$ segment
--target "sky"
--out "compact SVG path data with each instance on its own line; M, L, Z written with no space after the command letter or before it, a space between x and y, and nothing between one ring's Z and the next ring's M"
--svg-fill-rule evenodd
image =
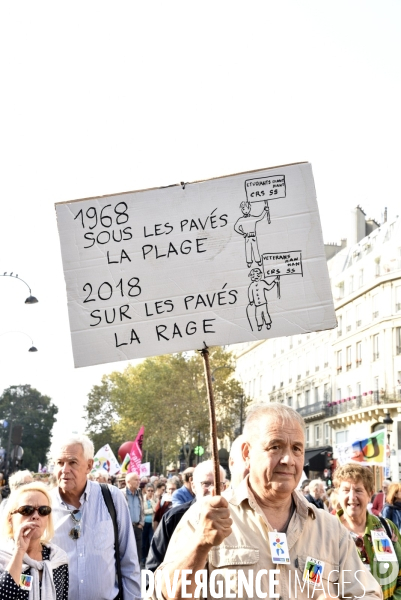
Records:
M50 397L59 409L54 439L74 431L84 432L83 409L92 386L100 383L102 375L129 365L124 362L73 369L66 296L54 204L63 201L193 181L307 160L312 164L325 243L338 241L347 234L351 209L360 204L368 216L381 221L385 206L390 220L400 213L399 179L401 23L401 5L398 1L320 0L164 2L33 2L23 1L0 4L0 207L0 274L13 272L28 283L40 303L30 306L23 303L30 291L23 283L8 277L0 277L0 392L11 385L29 384ZM32 339L39 352L28 353Z

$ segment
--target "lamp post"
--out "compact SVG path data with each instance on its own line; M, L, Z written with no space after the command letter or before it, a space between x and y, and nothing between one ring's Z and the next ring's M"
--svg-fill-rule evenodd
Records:
M9 273L7 272L2 273L4 274L0 274L0 277L10 277L14 279L17 279L22 282L28 287L30 296L26 298L25 303L26 304L34 304L38 303L38 299L32 295L31 289L27 282L18 277L18 274L13 275L15 274L13 272Z
M393 422L394 422L390 415L389 410L387 410L387 411L384 418L383 419L383 423L386 427L387 431L388 444L390 447L390 435L392 431L393 426Z
M34 345L32 338L27 334L25 332L19 331L8 331L0 334L0 337L4 335L14 333L18 333L24 335L30 339L31 343L31 345L29 349L28 348L28 352L37 352L38 350Z

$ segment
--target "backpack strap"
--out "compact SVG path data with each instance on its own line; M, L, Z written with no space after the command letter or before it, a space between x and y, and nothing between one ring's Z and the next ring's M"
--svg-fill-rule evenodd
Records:
M119 594L119 598L123 600L123 590L120 557L118 537L118 529L116 512L111 493L108 485L104 483L101 483L100 486L104 501L106 505L110 515L113 523L114 533L116 571L117 571Z
M391 529L386 519L380 516L378 516L379 519L384 527L387 534L390 539L392 538L392 534Z

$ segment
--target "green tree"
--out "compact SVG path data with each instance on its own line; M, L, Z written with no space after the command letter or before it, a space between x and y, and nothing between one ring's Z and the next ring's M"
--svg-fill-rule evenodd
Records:
M199 353L179 353L146 359L137 366L130 365L122 372L114 372L103 377L101 386L94 386L89 396L89 400L85 408L88 427L87 431L93 441L101 440L105 443L118 444L134 438L141 425L145 426L144 446L145 460L147 452L164 472L168 462L176 461L181 447L188 464L190 455L200 436L205 447L209 440L209 412L204 372L203 359ZM232 440L236 436L235 429L239 423L236 417L239 398L243 398L243 391L239 382L232 377L235 368L232 354L219 347L210 349L210 362L213 375L219 436L228 435Z
M8 387L0 397L0 412L1 418L7 420L9 424L3 435L2 444L7 449L10 425L22 425L23 429L21 445L24 451L22 467L36 472L39 463L45 464L47 455L51 444L51 432L58 409L52 402L50 397L42 395L39 391L29 385L21 385Z

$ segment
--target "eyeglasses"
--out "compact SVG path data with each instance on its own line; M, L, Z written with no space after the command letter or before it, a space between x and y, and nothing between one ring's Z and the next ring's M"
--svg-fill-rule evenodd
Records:
M73 540L78 540L81 534L81 529L80 522L82 518L82 514L80 510L76 509L78 510L71 511L70 514L74 522L74 527L70 530L69 535Z
M201 481L201 486L204 487L209 488L209 487L214 485L214 482L212 481L203 481L202 483Z
M31 505L24 505L15 510L10 514L12 515L18 513L22 515L23 516L30 516L34 514L36 510L40 516L47 516L51 513L52 509L50 506L42 505L44 506L35 507Z

